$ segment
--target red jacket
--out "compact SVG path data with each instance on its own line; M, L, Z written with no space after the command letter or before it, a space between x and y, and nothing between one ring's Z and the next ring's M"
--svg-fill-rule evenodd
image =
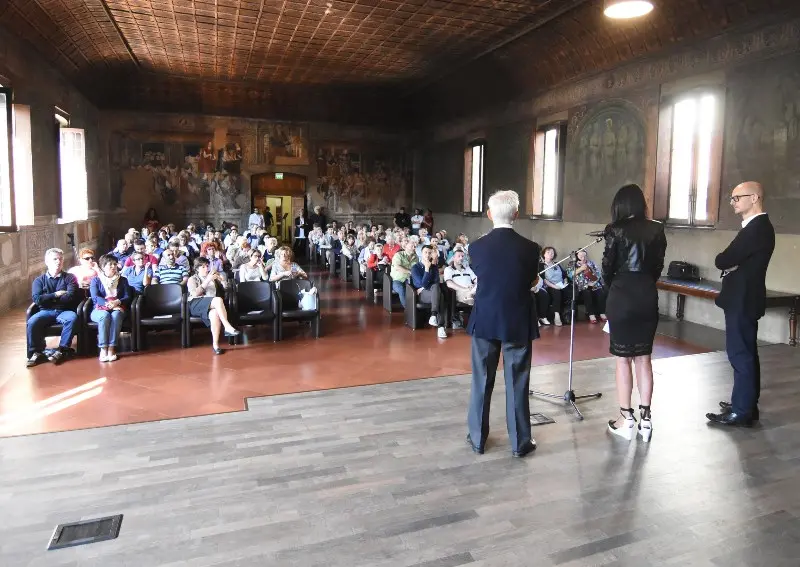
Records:
M401 248L399 244L395 244L394 246L390 246L386 244L383 247L383 252L388 258L391 261L396 253L400 251Z

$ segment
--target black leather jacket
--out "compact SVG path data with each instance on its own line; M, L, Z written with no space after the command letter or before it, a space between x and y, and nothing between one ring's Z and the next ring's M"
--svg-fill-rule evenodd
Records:
M640 218L628 218L609 224L605 230L605 238L606 244L602 264L603 277L606 285L610 286L613 279L616 275L624 273L646 273L651 275L655 281L659 278L664 267L664 260L667 244L663 224L659 222Z

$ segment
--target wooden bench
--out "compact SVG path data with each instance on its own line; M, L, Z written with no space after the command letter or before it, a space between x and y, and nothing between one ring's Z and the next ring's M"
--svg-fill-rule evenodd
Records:
M657 288L664 291L677 293L676 319L682 320L684 316L685 298L689 296L712 300L716 299L719 295L721 290L721 282L703 280L696 282L679 280L662 276L657 283ZM767 290L766 299L766 308L789 308L789 346L797 346L797 308L800 301L800 294L786 293Z

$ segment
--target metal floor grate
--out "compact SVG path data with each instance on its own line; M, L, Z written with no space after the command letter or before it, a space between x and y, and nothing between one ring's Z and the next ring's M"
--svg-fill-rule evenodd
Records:
M123 515L117 515L67 524L61 524L56 527L49 543L48 550L52 550L110 540L118 537Z
M534 426L550 424L556 422L552 419L540 413L531 413L531 425Z

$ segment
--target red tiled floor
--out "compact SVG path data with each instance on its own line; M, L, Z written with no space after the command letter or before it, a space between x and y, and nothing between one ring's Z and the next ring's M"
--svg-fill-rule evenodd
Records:
M46 363L30 370L25 368L24 310L18 309L0 318L0 335L4 364L0 370L0 436L67 430L243 410L244 398L466 373L470 371L470 338L462 331L456 331L446 340L438 340L433 329L411 331L404 326L402 312L388 314L378 305L365 302L362 294L323 274L312 275L321 291L323 318L321 339L315 340L296 324L286 324L283 342L273 343L268 329L248 329L243 344L230 348L224 356L212 355L209 336L200 330L195 332L196 346L180 350L178 338L168 334L152 336L148 351L125 354L115 364L99 363L95 357L72 360L58 367ZM542 329L542 338L534 343L533 366L568 361L569 327ZM608 356L608 339L600 325L576 324L576 361ZM653 357L660 358L704 352L708 349L658 335ZM87 399L68 398L61 409L54 404L35 405L100 378L106 379L101 388L79 393Z

